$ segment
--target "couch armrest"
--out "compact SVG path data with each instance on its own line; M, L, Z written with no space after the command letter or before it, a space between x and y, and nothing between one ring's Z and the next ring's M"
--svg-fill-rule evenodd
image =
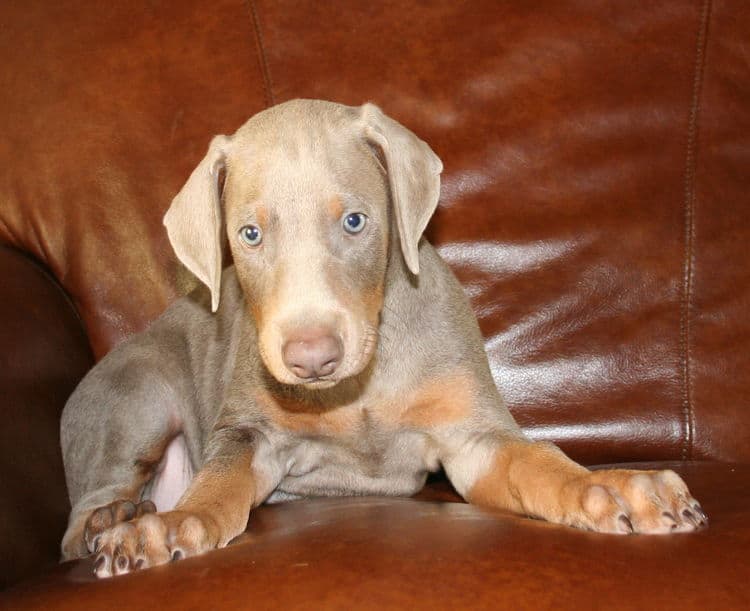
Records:
M39 265L16 250L0 245L0 415L0 480L3 489L0 495L0 588L57 562L59 558L59 543L66 524L69 507L59 442L59 419L65 402L79 380L93 364L93 357L83 328L71 302L53 278Z

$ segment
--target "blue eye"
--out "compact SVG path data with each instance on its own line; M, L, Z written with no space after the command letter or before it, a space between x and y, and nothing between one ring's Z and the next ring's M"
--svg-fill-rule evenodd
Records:
M241 228L239 232L240 237L247 245L252 246L257 246L261 243L262 239L262 234L260 228L254 225L246 225Z
M351 234L356 234L362 231L366 225L367 217L364 213L350 213L343 218L343 226L345 231Z

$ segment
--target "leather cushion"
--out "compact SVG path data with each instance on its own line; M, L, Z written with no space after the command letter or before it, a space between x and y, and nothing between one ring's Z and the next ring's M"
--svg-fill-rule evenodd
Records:
M114 600L123 608L198 609L260 608L265 609L329 608L522 609L654 608L663 609L746 609L750 601L748 552L750 533L746 507L750 504L750 464L706 463L636 465L643 468L670 467L681 473L711 518L710 526L701 532L671 536L612 536L589 533L444 500L457 498L441 488L426 491L421 499L358 498L314 499L258 508L251 516L248 533L227 548L140 573L95 582L90 559L61 565L55 572L8 592L0 601L15 609L51 609L110 608Z

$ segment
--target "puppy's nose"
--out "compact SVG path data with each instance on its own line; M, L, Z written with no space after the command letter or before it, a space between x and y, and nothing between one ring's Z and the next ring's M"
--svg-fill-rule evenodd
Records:
M308 379L317 378L333 374L341 361L343 352L341 340L329 331L322 329L310 329L288 337L282 348L282 358L287 368L298 377L302 379Z

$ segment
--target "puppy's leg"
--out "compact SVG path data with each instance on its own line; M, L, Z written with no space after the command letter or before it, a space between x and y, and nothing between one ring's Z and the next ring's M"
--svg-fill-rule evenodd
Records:
M590 471L569 459L554 445L513 437L505 438L499 435L466 436L463 443L456 446L444 462L447 473L459 492L471 503L505 509L522 514L593 531L626 534L634 532L655 534L694 530L707 523L707 518L681 478L672 471L642 471L618 470Z
M101 480L90 483L82 496L73 498L73 506L61 547L63 561L85 556L97 549L100 534L114 525L157 510L155 504L149 500L141 500L143 487L154 474L155 464L141 463L137 460L120 458L113 454L104 461L99 461L94 457L90 464L93 471L97 471ZM157 443L151 452L157 456L167 440L163 443Z
M283 475L280 462L274 459L268 441L261 433L248 430L224 430L214 437L209 457L173 511L147 514L128 522L119 524L101 534L95 566L95 574L99 577L121 574L190 556L201 554L211 549L223 546L245 530L250 510L262 502L280 482Z
M151 480L167 448L185 426L184 418L178 410L180 402L174 390L165 385L162 374L156 366L146 367L137 358L127 361L128 352L123 356L114 354L91 371L68 401L61 420L61 442L67 482L72 508L67 530L62 543L62 555L64 560L85 556L94 550L97 537L102 531L119 522L152 509L149 505L140 505L144 486Z

